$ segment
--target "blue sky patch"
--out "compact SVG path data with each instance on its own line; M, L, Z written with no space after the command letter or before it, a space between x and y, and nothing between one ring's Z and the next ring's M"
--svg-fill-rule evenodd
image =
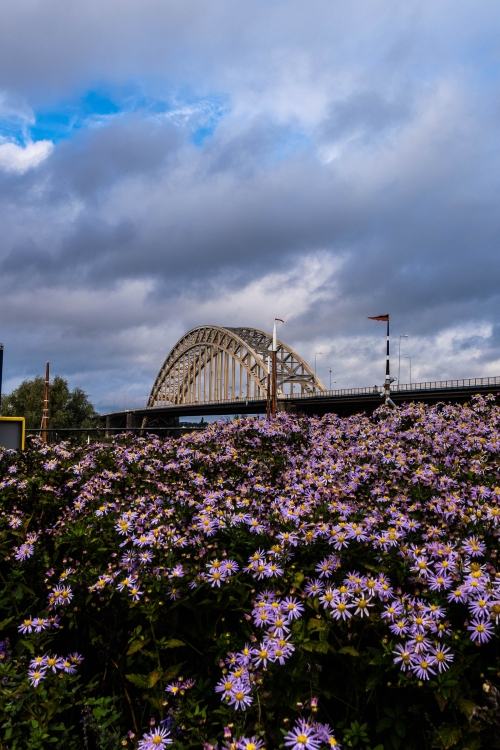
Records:
M227 104L222 97L217 96L198 98L193 96L156 98L147 95L142 86L124 88L113 92L103 88L95 88L72 100L60 102L57 106L39 110L33 113L33 117L29 122L25 114L17 116L10 113L3 118L0 112L0 137L23 145L28 141L51 140L54 144L61 140L72 138L79 130L102 127L120 117L136 112L145 119L166 120L185 130L191 142L200 147L214 132L218 123L227 111Z

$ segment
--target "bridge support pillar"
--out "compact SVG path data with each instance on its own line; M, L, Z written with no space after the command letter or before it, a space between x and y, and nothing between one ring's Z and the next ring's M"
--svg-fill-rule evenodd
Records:
M292 413L297 413L297 409L295 404L291 403L288 401L283 401L278 398L277 403L277 412Z
M142 419L133 412L127 412L126 415L126 428L129 428L140 427Z

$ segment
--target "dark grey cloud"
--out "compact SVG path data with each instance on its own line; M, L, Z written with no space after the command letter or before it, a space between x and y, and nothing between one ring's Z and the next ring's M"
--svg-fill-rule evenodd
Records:
M58 143L42 164L22 172L0 168L0 336L6 344L9 384L35 370L47 356L104 401L125 393L144 394L163 356L187 327L207 322L268 326L267 322L286 307L286 338L309 356L320 346L343 363L337 367L346 384L369 376L380 333L365 317L390 310L397 333L411 331L423 376L495 366L500 357L498 326L500 267L498 262L499 224L498 84L491 72L499 23L496 3L486 2L473 12L467 2L398 2L304 3L154 2L31 2L5 2L0 39L0 86L11 109L29 121L29 108L52 107L105 81L109 87L142 84L148 98L170 98L174 113L137 107L77 131ZM228 103L213 133L198 142L193 135L200 100L221 97Z

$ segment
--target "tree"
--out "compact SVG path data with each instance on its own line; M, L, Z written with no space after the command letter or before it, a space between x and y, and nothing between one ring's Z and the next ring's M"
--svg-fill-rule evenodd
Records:
M99 422L99 415L95 410L86 393L81 389L77 387L70 391L66 380L56 374L52 381L49 393L49 428L76 427L90 427L97 426ZM37 376L32 379L23 381L16 389L2 397L2 416L25 416L27 428L40 428L42 419L44 390L44 377Z

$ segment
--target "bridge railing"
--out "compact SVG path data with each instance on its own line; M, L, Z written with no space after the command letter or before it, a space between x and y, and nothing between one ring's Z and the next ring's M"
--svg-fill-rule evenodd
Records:
M431 381L407 384L391 384L391 393L399 394L423 391L481 387L500 387L500 375L495 377ZM330 390L312 393L279 394L279 401L316 398L327 398L368 395L380 395L381 385L347 389ZM225 404L232 403L236 406L240 404L261 403L266 400L261 397L243 397L224 398L216 399L206 402L195 402L184 405L191 406L206 404ZM144 408L153 410L159 408L179 406L178 404L167 404Z
M407 384L391 384L391 393L404 393L408 392L449 389L483 387L500 386L500 376L492 377L435 381L430 381ZM333 390L312 394L315 397L324 397L358 395L367 395L379 393L382 388L382 384L377 386L348 389ZM287 394L287 398L301 398L306 397L310 398L311 394L295 394L292 397Z

